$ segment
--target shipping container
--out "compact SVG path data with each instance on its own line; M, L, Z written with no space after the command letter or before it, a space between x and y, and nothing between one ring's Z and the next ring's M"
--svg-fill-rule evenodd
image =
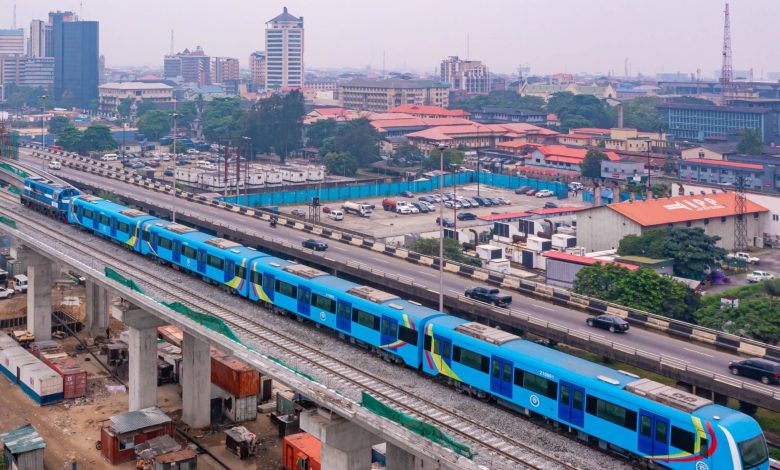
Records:
M3 332L0 332L0 349L6 349L4 348L14 347L18 346L18 343L14 340L10 336Z
M233 356L223 354L212 350L211 363L211 382L238 398L244 398L248 396L254 396L258 395L260 391L259 382L259 375L257 371L248 365Z
M30 344L30 351L35 357L42 358L40 355L44 353L49 354L53 354L62 353L63 351L61 347L58 342L51 340L45 340L43 341L35 341Z
M15 347L11 347L0 351L0 367L5 375L14 383L18 383L17 377L18 379L19 368L24 365L38 361L35 357L30 354L27 350L19 346Z
M260 375L260 392L258 398L258 403L264 403L270 401L272 397L273 381L271 377L264 376Z
M82 369L78 361L72 358L63 358L50 360L44 358L44 362L50 366L53 370L62 376L63 384L63 399L69 399L81 397L86 397L87 385L87 376L86 371Z
M285 470L298 470L302 469L315 470L321 470L321 442L306 432L299 433L286 436L283 440L283 447L282 462Z
M27 364L20 368L19 384L23 391L29 395L36 403L43 405L52 404L63 400L63 381L62 376L40 361L36 361L35 363Z
M238 423L257 420L257 395L251 395L241 398L231 396L225 400L224 409L225 415L233 422Z

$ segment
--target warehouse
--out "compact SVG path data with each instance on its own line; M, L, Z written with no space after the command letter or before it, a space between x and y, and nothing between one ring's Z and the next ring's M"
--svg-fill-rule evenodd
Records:
M721 237L718 246L728 250L734 247L735 222L737 217L735 192L719 192L715 194L663 198L640 201L626 201L593 208L579 212L577 218L577 229L578 245L583 246L589 251L603 251L617 248L621 239L627 235L639 235L652 228L673 227L702 227L707 235ZM747 199L745 207L748 246L762 247L765 219L768 209Z

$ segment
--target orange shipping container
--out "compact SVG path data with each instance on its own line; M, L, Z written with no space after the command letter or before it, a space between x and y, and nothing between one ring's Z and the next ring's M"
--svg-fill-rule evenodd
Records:
M306 432L289 435L283 439L283 466L285 470L297 470L304 468L311 470L321 470L321 442Z
M231 355L225 355L215 350L212 350L211 361L211 382L237 398L243 398L252 395L257 395L260 391L260 381L258 372L247 364Z
M63 393L65 399L77 398L86 396L87 384L86 371L83 370L78 362L72 358L66 358L62 359L44 359L44 362L48 365L63 378Z

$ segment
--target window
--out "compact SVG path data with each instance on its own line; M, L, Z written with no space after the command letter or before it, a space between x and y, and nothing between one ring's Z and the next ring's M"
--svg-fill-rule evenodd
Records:
M432 336L428 335L424 335L424 350L428 351L432 351Z
M686 227L690 227L692 226L692 222L691 221L687 221L686 223Z
M353 307L352 318L353 322L360 324L364 327L379 331L379 324L380 322L379 317L376 316ZM426 340L426 348L428 348L427 338Z
M172 248L172 244L171 240L163 237L159 237L158 240L158 245L162 248L166 249L167 250L171 250Z
M247 271L246 267L237 265L235 271L235 276L241 279L247 280Z
M668 441L668 426L665 422L657 421L656 424L656 431L655 440L659 442L664 442L664 443Z
M134 440L134 435L129 436L120 437L119 440L119 449L120 451L134 448L135 447Z
M572 407L579 410L582 410L583 406L583 392L580 390L575 390L574 393L573 398Z
M117 225L117 230L124 233L129 233L129 225L125 223L121 222L118 222Z
M631 430L635 432L636 428L637 413L607 401L592 396L588 396L586 409L587 413ZM656 423L656 435L658 438L658 426L663 423ZM664 423L663 434L666 435L666 428Z
M489 358L480 354L458 346L454 346L453 351L453 360L466 366L485 373L488 373L489 369Z
M721 217L721 222L724 223L725 223L727 218L725 217Z
M671 444L672 446L689 453L694 453L695 443L695 434L672 425L671 432Z
M520 369L515 369L514 384L534 392L539 393L546 397L553 399L557 399L557 383L544 378L524 371Z
M212 267L219 270L223 270L224 268L224 260L218 257L211 255L207 255L207 264Z
M104 215L100 215L99 218L100 224L107 226L110 226L110 219L108 216Z
M400 326L398 332L398 339L407 343L413 346L417 346L418 342L418 332L404 326Z
M780 221L780 215L776 214L773 214L772 216L772 220L775 221Z
M181 250L182 256L184 256L191 259L196 259L196 251L194 248L184 245L183 245Z
M396 322L392 321L392 322L387 319L382 319L382 324L381 333L388 336L392 338L397 338L397 330L398 326Z
M142 240L148 242L150 239L150 232L146 230L145 230L143 231L142 232Z
M286 296L294 299L297 298L297 287L293 285L280 280L275 280L275 286L274 290L279 293Z
M439 348L439 354L441 355L443 359L447 360L451 359L452 352L451 349L451 342L447 342L439 340L440 341L437 341Z
M561 385L560 390L559 402L562 403L566 406L568 406L570 399L570 390L569 386L563 385Z
M709 219L704 219L704 222L703 220L704 225L708 225L709 223Z
M312 305L320 309L327 311L331 313L335 313L336 307L336 302L333 300L318 294L312 294Z
M251 271L250 274L250 281L251 283L261 285L262 283L262 274L255 271Z
M298 292L298 301L306 304L310 304L311 302L311 293L309 289L300 288Z
M652 419L650 416L642 415L640 419L640 434L647 437L651 437L652 431Z

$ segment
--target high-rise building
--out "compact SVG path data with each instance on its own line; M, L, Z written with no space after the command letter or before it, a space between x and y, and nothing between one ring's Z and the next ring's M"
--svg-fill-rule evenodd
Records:
M52 30L51 26L42 20L32 20L30 26L30 36L28 39L28 55L33 58L42 57L53 57L52 44Z
M256 91L265 87L266 67L266 54L262 51L256 51L251 54L249 59L250 79L253 89Z
M16 54L10 55L0 56L0 85L6 87L11 85L35 88L42 88L51 93L54 81L54 59L50 57L29 57Z
M449 92L447 84L426 80L387 79L374 81L364 80L354 80L339 85L339 98L345 108L364 111L379 112L386 112L390 109L404 104L429 105L447 107L449 103Z
M301 88L304 83L304 65L303 61L304 45L304 34L303 17L298 18L288 13L288 8L284 7L283 12L266 23L265 41L266 49L266 88L277 89L284 87L290 87Z
M451 56L441 62L440 70L441 82L448 83L451 91L461 91L470 94L488 94L491 90L491 77L487 67L480 61L462 60L457 56Z
M181 60L179 55L166 55L164 58L164 78L174 80L181 79Z
M21 55L24 54L25 50L24 29L22 27L17 29L0 29L0 54L17 54Z
M176 79L186 83L194 83L200 86L211 84L212 80L211 65L211 58L207 56L201 47L198 45L194 51L187 49L174 55L166 55L164 59L164 77L167 79Z
M55 65L55 74L54 89L55 99L61 100L65 94L71 99L74 106L85 107L98 97L99 67L99 23L95 21L67 21L68 13L50 13L50 19L54 15L52 27Z
M214 83L224 83L232 81L237 81L240 79L239 66L239 62L237 58L221 57L212 57L210 66L211 82Z

